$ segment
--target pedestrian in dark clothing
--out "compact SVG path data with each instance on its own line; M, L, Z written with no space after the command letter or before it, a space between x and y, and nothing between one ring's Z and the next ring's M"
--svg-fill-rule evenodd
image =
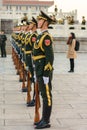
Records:
M1 53L1 57L6 57L6 42L7 38L5 34L4 35L4 31L1 31L0 36L0 43Z

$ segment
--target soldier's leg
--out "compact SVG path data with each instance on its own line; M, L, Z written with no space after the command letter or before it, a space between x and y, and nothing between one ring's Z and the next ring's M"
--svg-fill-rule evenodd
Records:
M50 122L50 119L52 107L52 97L51 90L52 86L51 85L51 81L49 81L49 83L45 85L43 81L43 77L39 77L38 80L39 86L39 90L41 93L42 98L43 102L42 118L40 122L36 127L38 129L39 128L43 128L50 127L50 123L49 125Z
M6 56L6 44L4 42L3 49L3 54L5 58Z
M27 106L35 106L35 90L34 77L34 71L32 61L30 53L28 56L27 54L27 64L29 68L30 74L30 80L32 85L32 82L34 87L33 90L33 100L32 98L31 102L28 103Z
M3 57L3 45L1 45L1 57Z

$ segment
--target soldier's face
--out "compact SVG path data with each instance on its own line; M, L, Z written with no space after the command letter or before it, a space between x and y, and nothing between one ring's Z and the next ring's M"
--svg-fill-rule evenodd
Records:
M31 31L34 25L32 22L29 26L29 27Z
M24 26L23 29L23 31L26 31L27 27L28 26Z
M22 26L22 30L23 32L25 27L23 26Z
M44 22L44 19L38 19L38 28L41 28Z
M28 25L27 30L28 31L30 31L30 25Z

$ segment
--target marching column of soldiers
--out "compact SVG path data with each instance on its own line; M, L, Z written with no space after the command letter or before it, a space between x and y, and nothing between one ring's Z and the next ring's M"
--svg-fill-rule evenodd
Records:
M54 57L53 48L53 39L49 32L48 31L48 26L53 23L55 23L55 22L52 18L42 11L40 11L40 15L39 15L36 20L34 17L29 21L25 19L22 19L22 24L23 25L14 27L13 32L11 36L12 50L12 58L16 69L19 76L19 81L22 82L22 92L26 92L27 93L26 98L26 105L27 107L31 107L35 106L34 126L35 129L51 128L50 120L52 108L52 85L51 80L52 82L53 68ZM39 110L40 106L40 95L41 93L42 101L42 117L40 118ZM37 31L38 27L40 29L40 33L38 35ZM31 97L31 90L33 94Z

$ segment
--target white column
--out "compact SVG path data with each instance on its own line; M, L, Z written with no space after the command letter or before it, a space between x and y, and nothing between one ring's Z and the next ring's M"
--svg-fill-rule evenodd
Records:
M32 18L32 14L30 6L28 6L28 13L27 11L28 15L27 13L28 19L30 19Z

